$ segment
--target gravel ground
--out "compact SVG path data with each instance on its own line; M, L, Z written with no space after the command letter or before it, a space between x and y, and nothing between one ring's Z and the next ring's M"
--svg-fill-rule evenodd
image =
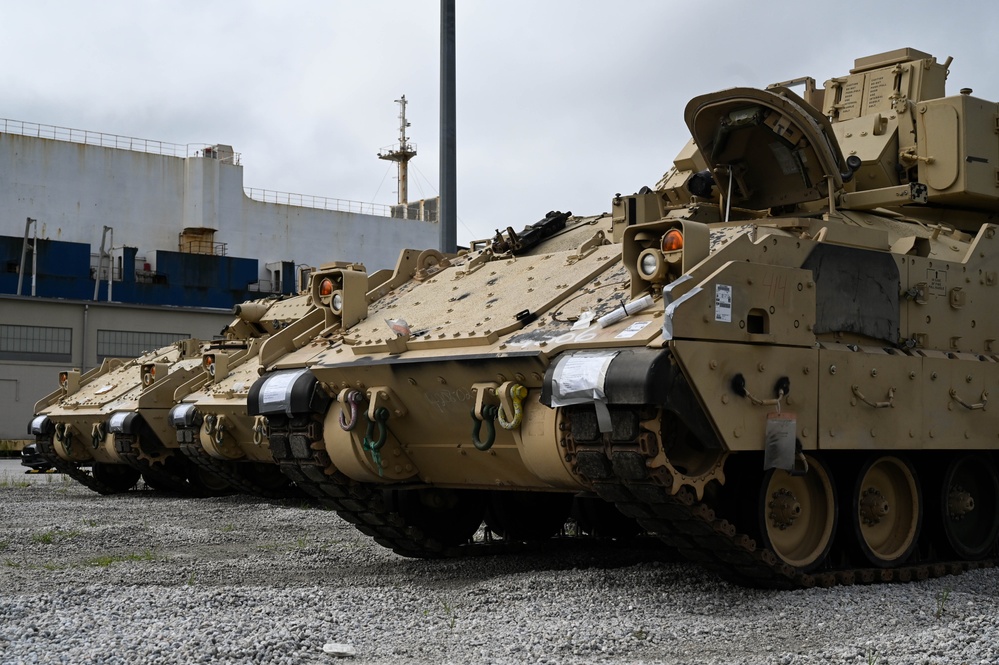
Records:
M641 560L641 556L610 547L513 557L428 562L403 559L369 541L331 512L295 504L274 504L241 497L202 500L180 499L145 490L104 498L58 475L26 476L7 461L0 466L0 663L180 663L599 663L754 663L787 665L809 663L942 663L993 664L999 660L999 573L982 571L918 583L786 592L748 590L728 585L686 563ZM343 661L322 651L329 642L350 645L357 655Z

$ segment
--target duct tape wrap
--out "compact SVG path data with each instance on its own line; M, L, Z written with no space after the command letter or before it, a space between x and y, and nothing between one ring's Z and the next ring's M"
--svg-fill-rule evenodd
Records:
M663 299L666 304L664 314L662 333L665 340L673 340L673 323L672 319L676 310L681 304L701 291L700 287L695 288L678 298L674 299L672 292L675 288L683 284L691 279L690 275L683 275L664 288L663 293Z
M318 384L317 380L308 368L293 370L284 370L266 375L254 383L247 395L248 416L285 414L289 416L308 413L325 413L330 397Z
M563 355L557 362L553 376L551 406L556 407L578 404L591 403L595 406L598 424L601 432L609 432L612 428L604 387L608 368L612 360L618 355L618 351L587 351Z

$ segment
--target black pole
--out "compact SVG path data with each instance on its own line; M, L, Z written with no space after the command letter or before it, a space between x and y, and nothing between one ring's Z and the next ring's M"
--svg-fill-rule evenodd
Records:
M455 52L455 0L441 0L441 29L440 118L440 195L439 218L441 226L440 233L440 251L447 253L457 252L456 223L456 151Z

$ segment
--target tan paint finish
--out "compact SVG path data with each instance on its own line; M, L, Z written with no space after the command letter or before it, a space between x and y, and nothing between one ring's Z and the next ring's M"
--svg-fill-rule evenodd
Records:
M832 450L847 449L871 450L921 447L919 419L924 407L921 380L920 358L897 353L890 353L879 347L855 347L855 351L842 344L828 344L819 350L818 372L820 383L819 448ZM894 406L872 406L891 401Z
M818 447L817 430L819 407L819 394L817 369L818 353L816 349L677 340L669 345L695 390L708 416L715 424L716 432L728 450L763 450L767 414L778 410L776 406L759 406L732 391L732 381L738 373L744 375L747 391L760 400L775 399L774 387L783 376L790 380L790 392L781 403L781 412L792 412L796 415L798 436L804 449L810 450Z

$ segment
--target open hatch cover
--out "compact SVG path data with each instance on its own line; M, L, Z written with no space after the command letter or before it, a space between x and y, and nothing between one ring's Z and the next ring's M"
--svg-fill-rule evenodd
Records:
M820 200L828 196L830 179L834 191L841 189L847 168L827 118L785 87L762 90L747 88L734 88L693 98L685 108L685 120L700 151L711 169L722 192L729 192L729 172L734 178L732 184L732 205L758 210Z

